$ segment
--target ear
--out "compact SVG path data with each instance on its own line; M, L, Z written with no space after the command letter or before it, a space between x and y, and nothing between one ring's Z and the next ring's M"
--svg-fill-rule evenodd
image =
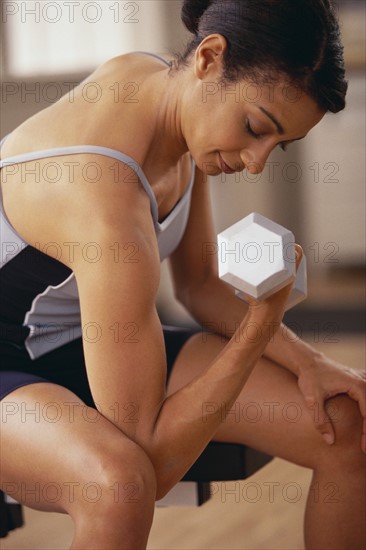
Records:
M194 70L195 76L202 81L208 77L218 79L221 77L223 70L223 56L228 46L226 38L219 34L212 34L205 38L197 48L196 51L194 61Z

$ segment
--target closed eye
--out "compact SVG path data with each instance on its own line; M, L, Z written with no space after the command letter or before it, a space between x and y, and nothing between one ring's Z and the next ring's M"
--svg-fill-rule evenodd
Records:
M249 135L256 139L260 139L262 136L262 135L255 132L252 128L248 119L246 122L246 130Z
M260 140L263 136L263 134L259 134L254 131L250 124L249 120L247 119L245 124L246 130L249 135L255 139ZM293 139L289 142L287 142L279 143L278 145L285 153L288 149L288 146L295 141L298 141L305 138L307 136L306 135L299 138Z
M247 133L255 139L259 140L262 136L262 134L259 134L254 131L250 124L249 120L247 120L246 123L246 127ZM281 143L277 145L285 152L287 151L288 145L287 143Z

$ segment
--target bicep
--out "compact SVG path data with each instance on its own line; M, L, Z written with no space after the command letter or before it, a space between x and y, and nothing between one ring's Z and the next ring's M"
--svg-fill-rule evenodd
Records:
M79 291L84 354L88 379L94 400L101 413L132 438L143 438L150 433L165 396L166 363L164 341L161 325L155 307L155 301L160 275L160 263L152 235L151 240L133 224L124 223L117 231L110 227L99 236L100 257L97 262L89 263L80 259L74 269ZM135 253L133 258L123 253L118 259L115 254L116 244L134 243Z
M117 423L123 423L125 407L130 403L139 409L140 426L153 417L164 395L165 369L165 348L161 326L155 307L155 300L160 278L160 260L156 236L150 209L150 200L132 168L121 162L118 171L111 171L110 158L101 156L98 160L103 177L94 184L79 180L75 191L78 207L67 214L67 237L81 244L75 248L74 261L69 265L75 273L79 294L84 351L87 373L93 397L104 415ZM126 424L120 427L130 431L133 427ZM65 236L65 225L62 229ZM118 411L112 409L116 406Z
M218 275L217 264L217 253L216 237L212 213L211 199L207 177L196 167L196 173L195 180L192 192L192 197L189 217L187 226L182 240L177 248L169 259L169 263L176 295L179 296L185 289L202 284L210 278Z

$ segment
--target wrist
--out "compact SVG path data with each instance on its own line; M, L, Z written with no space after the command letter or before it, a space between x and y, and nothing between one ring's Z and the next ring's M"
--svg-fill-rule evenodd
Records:
M280 329L275 332L270 342L266 348L264 355L284 367L297 376L306 371L322 364L325 360L324 354L319 352L300 338L285 325L281 324Z
M310 354L308 356L304 357L303 357L298 366L299 373L308 371L318 367L322 365L321 364L325 362L325 355L321 352L316 351L312 349Z

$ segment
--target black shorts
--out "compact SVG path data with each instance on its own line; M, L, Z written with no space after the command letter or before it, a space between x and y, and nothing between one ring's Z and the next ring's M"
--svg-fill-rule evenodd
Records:
M81 337L32 361L25 348L8 342L0 341L0 359L1 363L0 378L0 400L19 387L38 382L52 382L67 388L77 395L86 405L96 408L88 382ZM167 359L168 372L169 376L176 357L184 344L198 330L163 325L163 329Z

